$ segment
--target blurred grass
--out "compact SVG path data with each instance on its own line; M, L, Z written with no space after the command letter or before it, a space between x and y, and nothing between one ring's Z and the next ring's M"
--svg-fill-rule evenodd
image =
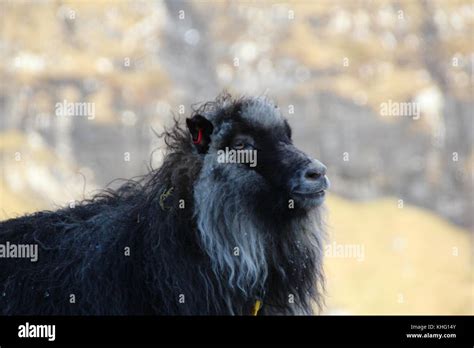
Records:
M0 162L2 162L0 180L0 220L12 218L42 209L53 210L65 205L72 200L83 198L84 177L79 172L78 166L72 165L56 154L54 150L49 146L35 133L25 135L18 131L0 132ZM89 184L87 189L94 190L94 184Z
M17 153L24 158L25 152L18 151L28 145L27 138L18 131L2 132L0 139L0 152L2 164L2 169L0 181L0 220L14 217L40 209L45 208L44 203L23 192L19 194L12 189L10 185L6 183L6 172L10 170L12 165L17 167L21 171L28 162L23 160L18 161L14 160ZM47 151L33 151L40 157L36 159L46 163L46 159L52 155Z
M327 286L328 293L327 302L329 312L356 314L473 314L473 284L470 238L469 233L425 210L410 206L398 207L398 200L389 198L363 203L357 203L334 196L328 198L329 222L329 240L338 244L359 244L364 246L365 255L362 261L352 258L326 257L325 268L328 281Z

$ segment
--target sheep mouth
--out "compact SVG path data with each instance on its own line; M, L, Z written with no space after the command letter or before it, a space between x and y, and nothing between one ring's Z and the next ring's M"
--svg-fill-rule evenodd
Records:
M323 189L324 190L314 191L305 192L299 191L295 191L291 193L296 197L303 199L309 199L307 200L318 199L323 198L325 195L325 190Z

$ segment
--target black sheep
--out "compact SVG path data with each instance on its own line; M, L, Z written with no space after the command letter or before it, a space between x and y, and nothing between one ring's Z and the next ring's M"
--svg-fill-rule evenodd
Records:
M322 255L323 230L320 210L328 184L324 165L310 158L292 144L290 127L275 105L266 98L243 98L235 100L225 93L213 101L201 105L186 122L187 128L177 121L174 127L163 134L168 150L162 165L139 180L129 180L117 190L107 189L90 199L57 211L45 211L0 222L0 245L38 245L37 262L22 258L0 258L0 315L34 314L45 315L232 315L313 314L313 308L321 307L323 286Z

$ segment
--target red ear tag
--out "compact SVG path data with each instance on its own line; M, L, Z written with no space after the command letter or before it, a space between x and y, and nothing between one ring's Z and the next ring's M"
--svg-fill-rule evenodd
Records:
M202 140L202 128L199 128L198 131L198 136L196 140L193 139L193 143L196 144L200 144Z

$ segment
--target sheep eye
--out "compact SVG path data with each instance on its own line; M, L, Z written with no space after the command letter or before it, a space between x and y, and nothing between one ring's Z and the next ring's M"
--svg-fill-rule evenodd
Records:
M236 142L238 143L234 144L233 148L237 150L241 150L248 146L249 145L242 142Z
M231 143L231 147L235 150L241 150L250 149L254 148L254 143L253 139L249 136L245 135L239 135L234 138Z
M232 144L232 148L235 150L239 150L252 149L254 148L254 145L251 143L247 141L241 140L237 140Z

